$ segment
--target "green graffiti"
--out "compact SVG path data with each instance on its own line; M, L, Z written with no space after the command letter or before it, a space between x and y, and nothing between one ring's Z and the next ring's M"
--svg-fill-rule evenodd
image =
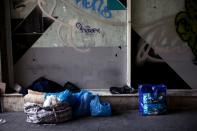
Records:
M185 0L185 5L186 11L182 11L178 13L175 19L176 30L178 34L183 41L187 42L187 43L191 49L196 58L195 59L197 58L197 0Z

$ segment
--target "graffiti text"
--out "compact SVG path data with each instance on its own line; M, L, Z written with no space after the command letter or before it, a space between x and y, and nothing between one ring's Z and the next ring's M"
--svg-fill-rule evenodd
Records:
M106 6L104 0L75 0L77 5L78 4L81 2L82 3L82 7L86 8L87 9L92 9L94 11L98 12L102 17L107 18L111 18L112 16L112 12L109 10L108 9L107 4Z
M84 26L80 23L78 21L76 24L77 29L79 29L81 33L93 34L94 33L100 33L100 29L98 28L91 28L91 27L87 25L88 26Z

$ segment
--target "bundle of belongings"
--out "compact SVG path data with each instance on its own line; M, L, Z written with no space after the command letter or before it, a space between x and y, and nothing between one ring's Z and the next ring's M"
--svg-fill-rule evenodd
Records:
M28 88L24 89L21 88L20 92L24 94L25 95L24 100L25 104L24 105L24 111L27 115L27 122L34 123L40 123L48 124L61 123L69 120L73 118L77 118L87 116L96 116L94 117L103 116L111 116L111 107L110 103L106 102L101 102L98 95L94 95L90 92L85 90L82 90L75 85L70 82L68 82L62 87L58 88L57 86L62 86L58 84L45 78L39 78L39 79L33 82ZM52 83L52 84L54 86L48 85Z
M59 123L64 122L71 119L72 117L72 110L68 103L63 103L46 107L39 106L39 105L35 103L31 103L27 102L24 106L24 111L27 115L27 122L34 123L49 123L47 124L54 123Z

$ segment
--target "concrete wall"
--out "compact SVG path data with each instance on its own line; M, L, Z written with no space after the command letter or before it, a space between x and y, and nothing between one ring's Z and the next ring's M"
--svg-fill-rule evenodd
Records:
M48 48L44 47L42 48L33 48L28 51L23 57L15 66L15 78L17 82L25 86L29 84L34 80L40 76L44 76L59 83L63 85L66 81L70 81L75 83L82 88L108 88L111 86L120 86L126 84L126 48L119 49L118 47L99 47L91 48L91 51L87 53L81 53L76 51L72 48L67 47L67 48L58 47L54 48ZM117 52L117 57L116 55Z

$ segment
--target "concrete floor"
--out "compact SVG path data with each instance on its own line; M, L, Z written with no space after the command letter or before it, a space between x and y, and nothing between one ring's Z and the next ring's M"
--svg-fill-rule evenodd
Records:
M197 129L197 110L193 111L184 111L172 112L166 115L156 116L140 116L137 110L132 110L134 111L128 111L128 112L110 117L102 118L97 118L87 117L75 120L70 121L62 124L54 125L43 125L27 123L25 122L26 118L25 114L23 112L19 112L5 113L0 114L0 118L4 118L7 122L3 124L0 124L0 131L196 131Z

